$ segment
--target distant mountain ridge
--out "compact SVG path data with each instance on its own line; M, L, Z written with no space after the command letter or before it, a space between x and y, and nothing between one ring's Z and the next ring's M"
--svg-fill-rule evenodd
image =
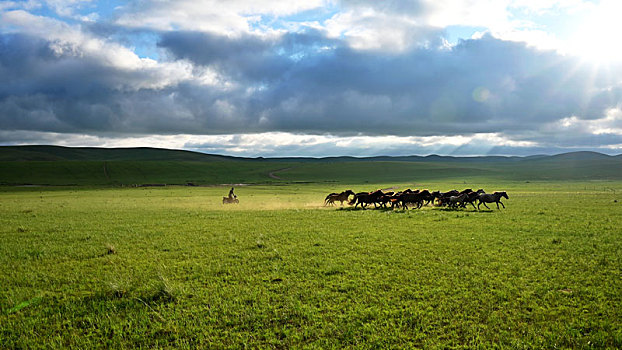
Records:
M408 156L382 156L360 157L345 156L337 157L279 157L267 158L261 157L253 158L229 156L210 154L184 150L168 149L146 147L124 148L78 147L53 146L49 145L27 145L25 146L0 146L0 161L226 161L230 160L304 162L345 161L394 161L417 162L498 162L537 161L585 161L622 159L622 154L613 156L591 151L580 151L551 155L511 156L443 156L434 154L425 156L412 155Z

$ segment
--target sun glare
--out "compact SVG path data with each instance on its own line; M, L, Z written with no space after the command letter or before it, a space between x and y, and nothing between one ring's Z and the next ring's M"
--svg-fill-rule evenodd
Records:
M619 44L619 36L622 31L622 22L619 17L622 12L622 1L618 0L602 0L587 16L585 20L578 26L577 30L570 39L570 46L572 52L596 63L605 63L622 62L622 45Z

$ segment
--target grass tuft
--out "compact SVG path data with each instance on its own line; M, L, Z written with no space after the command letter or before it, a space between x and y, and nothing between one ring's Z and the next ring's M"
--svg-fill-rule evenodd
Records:
M110 282L108 285L108 289L104 294L104 296L111 296L115 298L122 298L128 295L130 290L129 285L125 283L119 282Z
M172 287L172 285L167 278L160 274L159 274L155 282L152 286L151 292L142 299L148 302L171 302L176 300L177 293L176 289Z
M115 246L109 243L108 242L105 246L106 250L106 254L109 255L117 254L117 250L116 250Z

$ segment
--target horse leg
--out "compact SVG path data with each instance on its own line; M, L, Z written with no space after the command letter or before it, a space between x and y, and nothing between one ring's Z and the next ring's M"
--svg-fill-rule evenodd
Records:
M500 201L497 203L499 203L503 206L504 210L505 208L504 204Z

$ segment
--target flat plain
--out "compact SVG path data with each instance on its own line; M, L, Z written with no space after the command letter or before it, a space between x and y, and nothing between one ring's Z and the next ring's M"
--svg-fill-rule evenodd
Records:
M360 178L353 181L236 186L240 205L223 205L221 201L229 186L196 187L182 186L130 188L108 187L0 187L0 348L133 348L137 347L222 348L611 348L622 348L622 181L504 181L497 178L450 178L424 182L376 182ZM391 187L397 188L462 189L467 187L509 191L505 209L478 210L425 207L419 210L353 210L348 207L323 207L325 194L350 188L356 192Z
M587 152L520 158L383 157L372 159L239 159L180 151L151 149L107 149L28 146L0 148L0 348L565 348L622 348L622 158ZM504 208L451 210L429 206L416 210L359 209L323 206L324 197L331 192L405 188L439 190L470 188L509 192ZM241 202L237 205L221 204L232 185Z

